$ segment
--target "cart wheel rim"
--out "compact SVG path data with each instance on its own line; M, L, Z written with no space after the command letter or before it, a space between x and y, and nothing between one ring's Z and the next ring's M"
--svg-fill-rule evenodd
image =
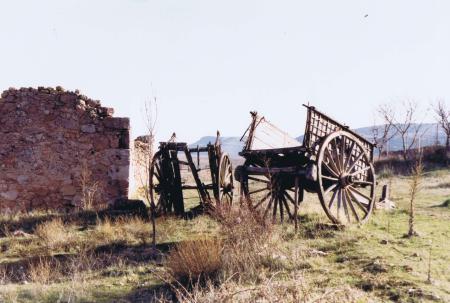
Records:
M320 148L317 162L318 174L318 193L321 204L326 214L334 224L348 225L354 223L365 223L368 219L372 211L375 199L375 173L372 162L365 148L357 137L345 131L338 131L327 136Z
M164 177L163 172L161 168L161 154L158 150L153 156L150 168L149 177L149 186L150 206L155 208L157 214L170 212L169 206L167 203L166 194L164 190Z
M234 183L232 163L227 153L222 153L219 164L218 180L217 185L218 183L218 188L219 196L218 203L223 206L232 206Z

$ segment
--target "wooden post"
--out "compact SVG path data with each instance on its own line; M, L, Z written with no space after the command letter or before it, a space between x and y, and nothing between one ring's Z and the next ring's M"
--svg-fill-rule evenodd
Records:
M184 215L184 202L182 188L181 180L180 167L178 158L177 154L177 150L171 150L170 153L171 160L173 167L174 174L172 193L173 203L173 207L176 215L180 216Z
M389 210L395 208L395 206L394 202L390 200L390 188L389 184L385 184L382 188L382 194L380 199L378 203L375 203L375 206L378 210L379 208L382 209Z
M184 150L186 157L188 163L191 170L201 198L202 199L201 203L203 206L203 203L209 202L208 194L207 193L201 181L200 180L197 169L195 166L194 162L193 162L191 154L187 146L186 146Z
M197 144L197 167L200 168L200 154L199 147Z
M296 175L295 180L294 203L294 218L295 232L299 231L298 230L298 207L299 189L299 177L297 176Z

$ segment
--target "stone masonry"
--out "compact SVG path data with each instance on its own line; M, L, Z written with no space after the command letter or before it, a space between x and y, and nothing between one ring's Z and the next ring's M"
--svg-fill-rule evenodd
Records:
M86 198L85 190L95 186L94 204L109 204L128 197L129 155L129 118L113 118L113 109L100 106L99 102L75 92L66 91L60 87L55 88L37 88L10 89L3 92L0 99L0 212L28 211L36 209L59 209L79 207ZM88 186L82 186L81 179L88 180Z

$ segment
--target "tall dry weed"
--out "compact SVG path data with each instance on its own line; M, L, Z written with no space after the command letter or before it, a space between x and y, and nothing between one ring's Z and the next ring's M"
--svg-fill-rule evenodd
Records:
M99 182L93 179L91 170L86 160L84 160L82 164L80 178L79 182L81 187L81 208L86 211L95 209L98 203L99 195L100 194L99 187Z
M272 226L269 220L264 220L261 214L253 211L248 208L244 207L238 210L233 209L223 215L220 221L222 233L224 238L223 263L223 277L229 277L234 276L240 279L255 279L259 274L260 268L266 258L267 254L270 254L271 247L270 242L272 235Z
M28 277L32 282L46 285L60 277L59 276L59 265L57 261L50 258L40 258L36 261L29 262L28 267Z
M176 246L171 252L166 260L167 266L175 279L182 284L187 280L192 284L196 282L208 280L212 283L218 283L227 280L251 281L257 279L267 260L267 256L271 255L272 249L271 243L272 231L270 223L262 219L261 215L246 208L238 209L216 210L215 216L219 221L221 232L220 238L204 239L183 242Z

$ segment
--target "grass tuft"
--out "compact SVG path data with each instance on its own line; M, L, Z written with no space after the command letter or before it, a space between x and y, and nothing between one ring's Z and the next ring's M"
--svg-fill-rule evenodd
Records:
M70 240L72 239L72 235L67 229L63 222L59 217L50 221L48 221L38 225L35 230L35 235L41 239L45 244L48 249L53 250L57 249L69 244Z
M167 257L166 264L171 274L180 281L194 281L206 279L214 279L219 271L222 267L222 259L223 241L217 238L203 238L194 240L181 242L182 243L177 244Z

